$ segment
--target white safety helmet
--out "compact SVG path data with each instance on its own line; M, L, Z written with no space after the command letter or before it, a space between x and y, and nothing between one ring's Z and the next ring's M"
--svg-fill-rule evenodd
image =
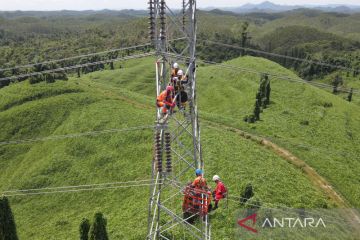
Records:
M179 68L179 64L175 62L173 65L173 67L174 69L178 69Z
M213 181L217 181L221 179L220 178L218 175L214 175L213 177Z
M184 74L183 70L180 69L177 73L178 76L183 76Z

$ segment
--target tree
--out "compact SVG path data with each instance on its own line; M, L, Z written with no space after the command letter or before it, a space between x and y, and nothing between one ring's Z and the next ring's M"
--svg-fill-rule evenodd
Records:
M266 105L269 105L270 103L271 89L270 80L268 80L266 87Z
M248 30L249 24L248 22L244 22L244 24L242 26L241 40L241 44L242 48L246 48L248 43L248 39L249 40L252 38L248 36L249 34ZM244 50L246 49L242 49L242 51L241 56L245 56L246 51Z
M80 225L80 240L89 240L90 223L91 222L87 219L85 218L83 219L82 220L82 221Z
M47 83L54 83L55 81L54 73L47 73L49 74L45 74L45 78Z
M352 87L347 98L347 99L350 103L352 100L353 93L353 89Z
M343 82L342 78L338 75L337 75L332 83L333 85L333 92L334 94L338 93L338 87L343 84Z
M113 53L109 53L108 56L109 60L116 59L118 56L118 52L111 52ZM115 69L114 62L110 62L109 65L110 65L110 69L113 70Z
M260 104L261 104L257 98L255 105L254 112L255 120L258 121L260 120L260 116L261 108Z
M248 184L247 184L242 194L241 195L240 203L243 204L247 202L249 200L254 196L253 188L251 183L250 183Z
M102 213L99 212L95 214L94 219L93 226L92 224L90 235L90 240L108 240L107 230L106 229L107 221L104 217Z
M18 240L18 239L14 217L8 200L7 197L1 197L0 200L0 240Z
M262 74L260 81L260 85L259 89L260 97L257 97L260 103L260 107L266 108L268 104L268 99L266 98L271 96L267 93L268 89L269 79L267 74Z

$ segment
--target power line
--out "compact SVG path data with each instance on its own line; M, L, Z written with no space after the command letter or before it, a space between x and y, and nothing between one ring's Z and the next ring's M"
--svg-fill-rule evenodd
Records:
M108 64L108 63L120 61L133 59L142 58L154 55L156 53L154 52L148 52L150 53L146 53L135 55L129 56L107 60L100 61L82 64L75 65L71 66L42 71L25 74L17 75L9 77L1 78L0 77L0 82L3 81L8 81L35 76L43 74L46 74L60 72L77 69L79 68L97 65L104 64Z
M274 203L264 202L262 201L259 203L263 205L261 205L254 203L250 203L246 201L253 200L250 198L246 198L239 196L228 195L226 199L240 204L240 200L245 200L246 204L250 206L252 206L258 208L264 207L270 209L285 211L280 209L286 208L284 209L294 210L292 209L295 209L285 205L281 205L278 203ZM180 186L186 186L186 184L179 182L173 181L180 190L182 191L186 188ZM325 215L324 214L321 216L332 218L330 219L342 220L340 219L332 217L334 216ZM278 208L276 209L272 208L274 207Z
M309 84L317 87L324 88L332 89L335 87L334 86L322 83L319 83L305 80L300 78L296 78L282 75L275 74L267 72L263 72L251 69L241 67L232 65L208 61L201 61L205 63L216 65L217 67L226 68L232 70L237 70L251 73L260 74L264 74L272 77L277 79L284 80L301 83ZM344 88L342 87L343 88L338 88L338 90L343 92L350 93L351 89ZM353 93L355 94L359 94L360 93L357 89L353 89Z
M135 131L149 129L154 129L155 127L156 126L149 125L146 125L142 126L134 127L119 129L110 129L99 131L93 131L81 133L77 133L64 135L60 135L50 136L42 138L26 139L14 140L10 141L0 142L0 146L9 145L23 144L30 143L47 141L54 140L60 140L64 139L81 137L90 136L95 136L105 134L115 133L131 131Z
M42 188L32 189L23 189L3 191L1 196L12 197L17 196L40 195L52 194L61 193L70 193L87 191L102 190L114 189L125 188L139 187L155 185L155 183L149 183L153 179L149 179L145 180L136 180L124 182L115 182L94 184L78 185L69 186L53 187ZM261 201L263 203L267 205L260 205L253 203L245 203L248 205L260 208L261 207L266 207L273 206L279 208L294 209L285 205L281 205L272 203L269 203ZM232 199L242 200L246 200L247 201L251 199L238 196L228 195L228 199L235 202L240 203L237 201ZM334 219L334 217L330 217Z
M39 65L44 65L52 63L57 63L70 60L78 59L80 58L94 56L99 55L116 52L119 51L130 50L139 48L143 47L147 47L152 45L151 43L147 43L145 44L122 48L108 50L106 51L93 53L75 56L70 57L61 59L53 60L51 60L43 62L36 63L23 65L19 66L15 66L10 68L6 68L0 69L0 71L8 71L20 69L24 68L28 68L33 67Z
M322 88L328 88L333 90L334 86L322 83L314 82L305 80L300 78L296 78L282 75L275 74L267 72L263 72L256 70L233 65L210 61L204 60L199 60L199 62L203 62L202 63L214 65L215 67L219 67L223 69L227 69L234 70L251 73L256 74L264 74L273 77L277 79L284 80L312 85ZM171 54L165 53L166 55L174 57L180 59L184 59L189 60L189 58L188 57L180 56L175 54ZM338 90L343 92L350 93L352 89L342 88L338 88ZM353 89L353 93L356 94L360 94L359 90L355 89Z
M145 182L149 182L153 180L149 179L147 180L138 180L123 182L116 182L104 183L96 184L78 185L69 186L51 187L42 188L30 189L25 189L11 190L3 191L4 194L7 193L29 192L37 191L50 190L52 190L69 189L73 188L96 187L114 185L125 185L130 183L132 184L136 183L136 184Z
M50 60L42 62L16 66L7 68L0 68L0 72L7 71L16 70L20 69L33 67L39 65L44 65L52 63L57 63L66 61L71 60L78 59L80 58L93 56L106 54L116 52L128 50L131 50L144 47L149 47L153 45L153 43L145 43L139 45L121 48L107 50L105 51L92 53L75 56L60 59ZM168 41L172 42L177 41L185 39L186 38L176 38Z
M60 193L71 193L88 191L101 190L117 189L122 188L144 187L147 186L156 185L153 183L147 183L145 184L138 184L122 186L103 187L87 188L81 189L77 189L61 190L57 191L37 192L27 192L21 193L7 194L3 194L3 196L10 197L18 196L39 195L55 194Z
M280 54L273 53L265 51L253 49L253 48L240 47L240 46L223 43L209 40L202 39L200 40L211 44L237 49L257 53L272 56L277 57L299 61L308 63L327 67L331 67L348 71L352 71L355 72L360 73L360 70L355 69L342 66L338 65L321 62L302 58L293 57Z

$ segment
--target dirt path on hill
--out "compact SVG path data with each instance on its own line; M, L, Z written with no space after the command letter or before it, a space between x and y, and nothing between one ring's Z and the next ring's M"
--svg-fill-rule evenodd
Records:
M237 133L242 137L257 143L263 146L272 151L276 154L281 157L289 163L302 170L314 185L320 189L340 208L344 209L344 218L347 219L357 230L360 223L360 217L359 212L353 209L352 205L333 188L328 181L316 172L316 170L309 166L305 161L300 159L294 155L289 151L266 139L246 132L239 129L210 121L202 119L202 121L207 123L210 127L219 129L220 128Z
M272 151L285 160L303 171L315 185L325 192L328 197L337 205L340 207L344 207L349 208L350 204L338 193L335 191L328 181L318 174L313 168L306 164L306 162L293 155L291 152L264 138L248 133L233 127L221 125L210 121L206 121L210 126L218 128L222 128L236 133L242 137L257 143L267 148Z

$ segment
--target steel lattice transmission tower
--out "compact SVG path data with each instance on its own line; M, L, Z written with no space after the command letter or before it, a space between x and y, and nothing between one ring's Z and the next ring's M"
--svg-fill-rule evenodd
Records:
M172 11L165 0L150 0L149 4L150 14L150 35L157 52L156 71L156 95L160 94L170 82L171 76L171 67L174 62L179 62L188 77L188 83L182 87L188 98L185 108L171 114L164 123L159 108L156 113L157 127L155 132L154 155L152 163L152 174L153 184L150 190L148 229L147 239L210 239L210 226L207 214L194 213L185 215L183 211L184 187L195 178L194 170L198 168L204 169L201 152L200 135L196 97L196 33L197 29L196 0L179 0L180 11ZM209 199L201 198L202 204L206 204Z

